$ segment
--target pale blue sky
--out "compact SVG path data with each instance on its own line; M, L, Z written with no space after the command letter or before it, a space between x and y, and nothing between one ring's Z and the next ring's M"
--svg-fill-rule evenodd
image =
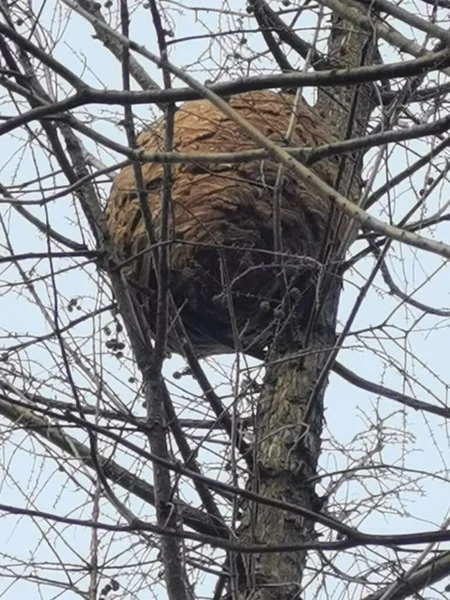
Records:
M423 492L404 492L404 514L382 518L377 512L367 517L361 527L365 532L408 532L434 528L442 522L448 509L448 481L449 445L447 426L441 418L422 414L354 388L332 374L326 397L326 418L328 429L341 446L351 452L356 464L373 441L367 432L369 419L375 426L377 419L386 420L384 434L386 445L379 452L380 462L442 474L441 481L420 478L424 486ZM420 311L399 308L390 320L391 325L378 340L370 335L349 338L338 359L362 376L430 402L447 404L447 388L449 381L449 332L447 319L425 316L406 340L395 342L388 338L414 326ZM39 447L5 422L1 460L6 475L0 487L0 503L32 507L12 481L19 480L39 509L90 519L90 510L79 511L85 497L52 460L41 462L30 455ZM92 35L92 28L76 15L72 15L59 32L60 40L53 54L93 86L120 89L120 66ZM2 524L0 539L0 565L7 561L1 554L19 556L29 564L33 559L55 561L54 550L69 563L88 559L90 532L78 528L63 534L81 556L80 558L62 542L40 543L42 520L33 525L30 520L0 513ZM6 293L3 284L0 289L0 335L5 348L11 345L10 333L37 335L50 331L40 312L22 287ZM32 179L48 168L41 151L22 153L26 135L22 130L0 139L0 182L4 185ZM397 283L406 291L414 290L431 271L443 263L440 259L396 244L390 266ZM58 379L59 369L50 356L56 345L44 345L21 352L15 363L44 383L40 389L34 384L33 389L59 397L68 391L66 385ZM81 307L86 311L107 302L107 290L97 290L95 269L72 271L57 279L61 298L81 297ZM190 70L201 81L212 78L210 72L230 49L217 44L211 57L206 53L207 41L181 43L170 59L179 66L193 65L202 53L201 65ZM383 322L400 303L388 293L379 276L353 326L353 331L374 327ZM0 208L10 233L15 252L46 251L46 242L22 218L2 204ZM127 382L133 367L108 356L104 361L107 382L125 405L133 402L137 384ZM49 205L50 223L59 231L80 241L71 197L65 197ZM93 125L96 129L124 143L125 135L119 124L120 107L91 107L77 111L81 118L86 111L98 116ZM450 307L448 270L446 266L414 297L439 308ZM194 35L206 29L217 30L218 12L198 13L196 22L192 13L179 14L175 27L177 37ZM357 273L349 273L342 297L340 317L343 321L351 309L359 287L373 264L370 259L358 265ZM131 37L153 51L157 51L150 15L140 7L132 17ZM348 466L347 461L326 430L321 464L327 472ZM397 219L418 199L411 188L404 186L396 192L393 205ZM37 589L21 581L2 595L8 600L37 596ZM60 0L52 0L44 6L42 20L48 23L67 11ZM416 158L411 154L408 159L399 148L389 160L390 177ZM337 499L357 501L367 493L357 483L341 488ZM429 199L427 216L448 199L448 182ZM79 347L84 357L97 361L103 343L91 340ZM77 381L87 399L94 400L94 388L77 369ZM385 359L390 356L417 382L411 386ZM1 266L0 281L17 281L16 268ZM156 114L148 107L137 107L136 112L143 120L152 120ZM180 359L174 357L165 367L168 377L182 365ZM143 517L152 514L148 506L143 513L140 501L133 500L129 505ZM224 389L226 379L212 367L207 369L213 381L221 382ZM438 239L448 240L448 225L441 225L434 233ZM111 557L127 545L117 537L109 552ZM43 284L37 283L36 288L49 306L51 301ZM161 81L158 70L140 59L155 79ZM183 379L180 383L192 394L197 393L194 384ZM246 74L235 68L220 78L225 79ZM228 2L231 11L242 10L244 1ZM91 324L85 324L76 330L80 337L90 332ZM0 592L12 582L0 572ZM261 41L247 33L253 48L263 48ZM419 190L427 173L415 177L414 186ZM99 158L109 165L113 159L109 154L100 151ZM390 216L378 206L374 211L386 221ZM137 591L133 598L148 598L148 590ZM13 106L0 106L1 113L13 114ZM221 7L219 0L209 0L207 5L214 9ZM414 143L411 147L420 152L427 148L426 144ZM234 26L229 16L220 23L225 28ZM404 351L414 351L420 360L412 361ZM44 209L36 207L32 210L44 220ZM110 318L100 317L95 327L103 326ZM36 272L49 272L45 260ZM384 182L386 175L380 172L376 186ZM87 148L96 153L94 145L85 139ZM105 183L101 192L105 198L109 187ZM232 359L227 357L222 364L232 366ZM2 375L11 367L0 364ZM37 191L23 199L39 198ZM82 313L66 313L67 320ZM41 597L56 598L46 590ZM63 597L70 600L74 595L66 591ZM151 477L146 466L141 476ZM34 11L38 11L41 2L34 2ZM378 483L372 482L373 492L377 492ZM135 413L144 414L139 403ZM186 401L180 393L179 405ZM301 28L310 24L302 19ZM381 484L391 485L387 477ZM395 427L405 432L396 434ZM86 476L79 476L87 484Z

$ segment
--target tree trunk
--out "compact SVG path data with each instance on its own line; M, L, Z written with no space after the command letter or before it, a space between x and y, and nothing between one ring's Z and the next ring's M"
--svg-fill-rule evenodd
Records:
M320 512L320 501L315 492L314 485L307 482L315 476L320 453L325 385L315 391L315 385L325 364L328 349L333 346L336 312L340 287L339 282L335 282L309 340L305 340L305 331L296 331L295 344L278 355L281 360L268 366L259 402L255 435L256 457L255 473L251 481L253 490L264 496L307 508L316 512ZM301 597L301 583L306 560L306 551L297 552L253 554L245 558L246 570L245 581L241 581L241 598L251 598L255 600L291 600ZM263 542L274 545L297 544L315 539L314 524L312 520L267 506L252 503L247 506L240 534L243 542ZM300 352L307 344L307 353L299 357Z
M323 414L323 399L326 386L326 377L319 390L315 389L330 349L335 342L336 320L341 284L337 276L330 279L320 300L322 306L308 332L305 324L296 323L294 327L294 341L271 358L283 359L268 365L259 403L255 433L256 459L255 472L249 483L253 490L264 496L291 503L319 512L320 502L310 481L315 475L320 454ZM257 600L293 600L302 596L302 582L307 556L305 550L296 552L255 554L244 557L245 573L240 579L239 598ZM245 506L240 535L242 541L272 544L296 544L316 539L314 521L266 506L250 503ZM336 135L341 139L362 135L366 130L373 104L374 84L360 85L358 90L353 86L319 90L316 107L329 122ZM351 67L372 63L378 56L376 43L371 36L333 14L328 54L333 63ZM341 158L340 177L336 184L345 195L352 188L352 196L358 197L362 162L359 156Z

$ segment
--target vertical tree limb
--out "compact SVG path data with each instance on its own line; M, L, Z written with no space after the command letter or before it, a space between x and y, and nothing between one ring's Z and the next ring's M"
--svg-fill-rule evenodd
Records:
M327 381L322 372L326 364L327 351L333 344L340 291L339 278L331 275L318 298L307 327L301 327L293 315L295 335L290 346L281 347L275 356L286 359L300 349L310 351L303 360L284 360L273 366L269 364L260 398L255 427L255 447L257 481L252 482L254 488L262 495L295 503L313 510L320 510L320 503L312 484L307 482L315 475L320 454L323 414L323 399ZM248 558L246 573L242 574L241 599L264 600L291 600L301 597L307 554L303 551L291 553L258 555ZM357 86L344 86L319 89L316 107L328 122L340 140L365 134L371 112L375 105L373 84ZM312 540L316 536L312 521L250 503L245 507L245 515L240 535L248 540L271 543L287 543ZM371 35L333 13L328 45L328 60L347 68L373 63L377 55L376 39ZM358 196L362 161L356 156L341 156L339 173L334 187L345 195ZM337 245L325 235L322 259L326 265L336 258ZM335 207L330 207L330 224L337 216ZM319 379L322 383L320 389L313 392Z

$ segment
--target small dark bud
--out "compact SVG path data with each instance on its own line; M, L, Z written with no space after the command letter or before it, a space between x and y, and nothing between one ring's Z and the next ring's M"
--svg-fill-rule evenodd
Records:
M67 308L69 312L72 312L77 306L77 302L78 302L77 298L71 298L69 302Z
M124 343L119 341L115 338L106 341L105 346L109 349L113 350L114 351L119 351L124 349L125 348L125 344Z
M174 379L178 380L185 376L186 376L192 375L192 370L189 368L191 367L185 367L183 370L179 371L175 371L172 376Z
M115 579L111 579L111 580L110 584L113 591L117 591L120 587L120 584Z

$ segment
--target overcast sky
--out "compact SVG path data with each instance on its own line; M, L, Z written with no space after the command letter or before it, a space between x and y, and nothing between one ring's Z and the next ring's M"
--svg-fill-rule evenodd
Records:
M401 405L357 389L333 374L326 396L326 428L321 466L327 471L351 466L341 450L350 451L355 465L374 443L377 428L383 424L378 462L442 475L440 480L417 476L424 488L413 487L402 495L403 515L393 514L384 519L377 512L367 516L360 529L376 533L409 532L438 527L447 514L449 493L448 484L449 439L445 422L441 418L403 409ZM448 319L421 315L420 311L399 306L399 301L386 293L386 286L378 277L351 329L360 335L350 335L338 359L359 375L430 402L446 405L449 376L449 336ZM81 474L75 483L50 460L41 461L42 448L5 422L1 459L5 475L0 488L0 503L61 513L89 519L91 509L79 510L86 498L79 485L88 485L87 476ZM49 0L42 10L41 23L52 24L59 41L52 54L94 87L112 89L121 88L120 66L93 36L91 27L75 14L66 20L67 10L59 0ZM89 557L90 532L78 528L64 532L67 541L41 538L44 523L1 513L0 564L8 562L6 556L15 556L29 564L35 559L57 562L55 551L68 563L80 563ZM4 347L50 331L39 309L23 286L10 289L0 285L0 333ZM48 162L35 143L33 152L23 147L27 136L23 129L0 139L0 183L6 186L33 179L48 168ZM178 43L171 55L172 62L187 69L201 81L214 77L230 50L225 39L216 41L211 54L208 39ZM68 390L65 383L59 380L60 368L51 358L56 346L42 345L23 350L16 362L37 380L31 387L57 398ZM415 290L443 262L438 258L395 244L389 264L398 284L407 292ZM107 290L97 290L95 268L69 272L57 279L62 301L79 296L83 312L107 303ZM4 203L0 209L16 253L46 251L46 240ZM218 30L218 12L184 12L176 2L167 2L178 19L173 25L178 39ZM108 383L124 403L134 402L138 385L127 382L133 367L110 356L103 360ZM66 196L48 205L48 220L55 229L82 242L71 196ZM78 111L80 118L88 112L97 116L91 126L125 144L125 135L120 125L119 107L90 107ZM448 270L446 266L413 297L440 308L450 307ZM361 284L369 272L373 261L368 259L347 275L340 308L341 323L350 312ZM373 210L384 220L397 221L418 198L409 183L398 190L391 204L392 214L388 214L384 204ZM140 7L132 16L131 37L151 50L157 52L150 14ZM24 582L13 582L6 571L0 582L6 600L37 596L37 588ZM429 146L414 142L408 155L399 147L390 158L390 178ZM445 182L429 200L428 215L448 200L449 183ZM367 492L355 484L342 487L337 499L357 502ZM212 380L225 386L234 357L223 359L224 376L213 365L207 369ZM112 565L128 541L116 535L107 552ZM87 148L107 165L118 159L84 139ZM231 58L219 78L224 80L246 74L243 66L231 68ZM20 280L14 267L1 265L0 282ZM136 114L145 122L152 121L158 113L152 107L137 107ZM91 340L78 348L81 352L92 356L101 349L101 343ZM168 377L183 364L176 356L164 366ZM150 509L133 499L129 505L142 516L152 515ZM44 285L38 282L35 287L48 307L52 301ZM236 14L222 17L221 28L235 28ZM229 10L245 13L244 1L228 2ZM447 224L435 230L436 238L449 240ZM264 47L257 38L246 32L251 48ZM420 190L428 173L419 173L413 184ZM140 59L157 81L162 81L159 71ZM13 115L14 106L2 103L0 113ZM181 383L194 395L198 389L186 378ZM77 384L87 386L87 378L77 369ZM379 172L374 188L386 181L386 172ZM43 207L31 209L45 221L47 216ZM48 262L39 265L35 273L48 272ZM220 9L220 2L212 0L202 5ZM91 331L89 323L80 327L80 336ZM95 326L103 326L110 318L102 315ZM57 597L43 588L43 599ZM136 592L135 598L148 598L147 592ZM110 185L105 182L102 193L105 199ZM85 398L93 398L92 381ZM25 199L38 199L39 189L34 193ZM76 595L66 591L63 597L69 600ZM135 412L144 415L142 407L137 403ZM242 20L242 28L248 27L249 20ZM37 13L41 2L32 3ZM178 404L183 403L183 394L179 392ZM377 330L386 321L390 327ZM378 492L378 484L373 483L373 492ZM299 28L310 25L303 20ZM56 26L62 17L65 25ZM388 356L397 363L389 365ZM0 254L8 254L3 245ZM11 340L11 332L20 338ZM38 459L30 455L38 450ZM402 377L402 369L410 378ZM142 475L150 476L147 468ZM263 59L259 66L267 67Z

